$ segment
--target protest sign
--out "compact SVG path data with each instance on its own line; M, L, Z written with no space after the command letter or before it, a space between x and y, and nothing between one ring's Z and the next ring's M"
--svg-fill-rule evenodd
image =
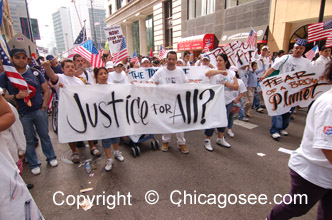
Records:
M155 72L164 67L150 67L148 68L133 68L129 69L128 77L130 82L136 82L141 83L145 82L154 75ZM180 66L177 68L181 68L187 76L188 80L199 83L203 82L206 78L205 77L205 71L210 68L206 66Z
M295 71L282 74L267 78L261 82L261 85L263 96L268 113L271 116L281 115L290 111L291 107L299 106L302 107L307 107L311 102L319 97L323 93L331 88L331 85L326 82L322 77L323 68L319 67L313 67L303 71Z
M113 53L118 53L119 51L121 40L122 42L123 34L122 29L120 25L115 25L113 26L104 28L106 38L107 38L109 45L110 51Z
M140 134L155 134L172 133L218 127L223 127L227 126L227 122L224 97L224 87L219 85L199 84L169 84L165 85L143 84L132 85L130 84L108 84L104 85L74 86L66 86L60 90L59 111L59 140L61 143L72 142L83 140L92 140Z

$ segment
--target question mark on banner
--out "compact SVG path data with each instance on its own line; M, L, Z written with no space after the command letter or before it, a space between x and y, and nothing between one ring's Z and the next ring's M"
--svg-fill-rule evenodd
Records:
M211 101L214 98L215 94L214 90L210 89L207 89L205 90L201 93L199 97L201 101L203 98L203 94L207 91L211 92L210 93L210 96L208 100L202 105L202 115L201 124L204 124L206 122L205 115L206 107L207 103Z

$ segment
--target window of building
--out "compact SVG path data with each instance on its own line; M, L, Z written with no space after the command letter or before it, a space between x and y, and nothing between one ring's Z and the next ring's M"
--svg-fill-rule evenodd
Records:
M173 39L172 22L172 0L168 0L164 2L164 6L165 22L164 21L165 27L165 47L169 49L173 48Z
M117 10L119 10L122 6L122 1L124 0L116 0Z
M139 23L140 22L136 21L132 23L132 27L133 39L133 46L134 52L135 50L138 54L140 51L139 36ZM128 38L127 42L129 40Z
M109 5L109 15L112 15L112 5Z
M188 19L192 19L197 17L207 15L215 12L215 4L216 0L187 0L188 9L187 16L188 14Z
M225 0L225 8L229 8L241 5L242 4L244 4L250 2L257 1L255 0Z
M150 51L152 47L153 49L154 47L154 36L153 15L148 15L150 16L147 16L146 20L146 24L147 40L147 51Z

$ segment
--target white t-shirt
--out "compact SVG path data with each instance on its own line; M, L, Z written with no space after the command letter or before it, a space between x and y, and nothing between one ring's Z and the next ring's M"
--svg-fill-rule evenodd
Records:
M239 68L238 70L238 74L240 78L243 82L246 87L247 87L248 79L248 71L247 69L243 69Z
M86 72L84 72L80 75L79 76L79 77L84 79L86 81L86 85L87 84L93 85L96 84L94 77L93 70L90 68L86 68L85 71Z
M257 65L257 69L262 69L263 64L261 60L260 59L263 58L264 62L265 70L268 70L270 66L270 58L268 57L262 57L262 55L259 55L258 58L259 60L256 60ZM264 72L262 72L258 75L260 76L264 74Z
M236 73L230 70L227 70L227 75L219 74L213 76L209 78L209 83L215 85L222 85L222 82L226 81L230 83L234 83L234 80ZM230 103L237 97L236 93L234 96L234 90L232 90L228 87L226 87L223 85L224 86L225 102L226 105ZM235 91L237 92L237 90Z
M177 67L173 70L168 70L167 67L163 67L156 72L155 73L149 80L150 81L155 82L159 81L159 83L164 84L182 84L187 82L188 81L187 77L183 71L183 70Z
M69 76L68 76L64 74L57 74L59 78L58 77L58 81L55 85L55 88L58 95L58 96L60 95L59 91L60 89L59 85L60 83L66 86L67 85L84 85L84 82L80 79L78 77L72 76L73 77Z
M233 93L233 95L235 98L239 96L241 93L247 92L247 89L243 81L244 80L238 79L237 79L239 87L239 89L237 90L233 90L234 95Z
M114 71L115 72L110 72L108 77L108 81L107 81L108 83L117 84L128 84L129 82L129 81L128 77L124 71L123 71L120 73L118 73Z
M320 55L318 59L315 61L314 65L316 66L321 65L325 66L330 60L330 59L325 57L325 56Z
M323 149L332 150L332 99L331 101L332 93L332 88L330 90L321 95L313 104L307 116L305 129L300 147L294 152L293 152L289 161L289 167L305 179L310 182L323 188L332 189L332 165L321 150Z
M17 171L17 167L12 165L8 160L8 158L4 155L3 151L0 150L0 192L0 219L44 219L23 180ZM0 132L0 149L5 149L7 149L6 143L2 136L2 132Z
M294 58L292 55L284 55L276 62L272 65L272 68L280 71L279 74L280 74L293 71L298 71L305 70L308 68L312 67L312 66L311 62L307 59L303 57L298 58ZM280 68L281 65L281 70ZM288 57L288 61L287 59Z

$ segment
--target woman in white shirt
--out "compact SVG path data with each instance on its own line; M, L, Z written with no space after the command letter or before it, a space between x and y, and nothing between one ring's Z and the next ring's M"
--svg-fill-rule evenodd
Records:
M124 159L124 158L119 150L119 145L120 139L121 138L118 137L114 138L107 138L102 140L102 145L107 158L105 168L106 171L110 171L112 169L113 161L111 151L111 145L113 145L114 149L114 155L117 160L123 163ZM94 73L95 79L97 84L104 84L102 85L108 84L109 73L105 67L100 67L102 68L96 68L94 69Z
M209 84L219 84L224 86L225 101L227 118L230 116L231 110L233 105L233 101L236 97L233 92L233 90L238 90L239 87L235 72L229 70L230 64L228 58L226 54L219 54L217 57L217 69L211 69L207 70L205 75L209 78ZM217 144L225 147L229 148L232 146L228 143L227 143L224 137L224 134L226 127L217 128L218 132ZM209 151L213 151L210 140L212 136L215 129L211 128L205 130L206 139L204 141L204 147Z
M319 201L317 216L317 220L328 220L332 219L332 210L331 206L332 202L332 98L332 88L319 97L314 103L308 113L302 141L300 147L292 153L289 162L291 181L291 189L286 201L278 205L274 206L267 218L269 220L283 220L301 216L305 214ZM326 65L325 74L326 78L332 83L332 63L331 61ZM303 200L304 196L294 196L296 195L305 195L306 201Z

